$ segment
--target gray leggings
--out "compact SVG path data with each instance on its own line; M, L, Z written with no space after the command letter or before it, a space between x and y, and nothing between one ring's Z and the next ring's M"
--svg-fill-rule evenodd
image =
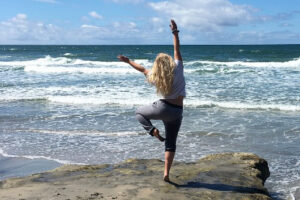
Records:
M144 128L149 134L153 131L155 127L151 123L150 119L157 120L162 120L164 124L165 128L165 133L166 137L165 144L165 151L168 151L175 152L176 148L176 141L179 129L180 129L182 118L182 114L183 110L181 106L178 106L165 101L166 100L158 100L153 103L153 104L145 106L138 108L136 112L136 116L137 120L141 123Z

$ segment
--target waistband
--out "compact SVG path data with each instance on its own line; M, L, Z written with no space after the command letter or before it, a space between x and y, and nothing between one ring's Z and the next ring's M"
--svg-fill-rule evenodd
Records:
M174 104L171 103L163 99L160 99L160 101L161 101L168 105L176 108L183 109L183 106L178 105Z

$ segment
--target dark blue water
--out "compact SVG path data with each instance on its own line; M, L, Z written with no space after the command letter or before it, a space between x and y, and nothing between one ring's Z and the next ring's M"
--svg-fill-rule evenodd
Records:
M133 46L0 46L0 152L4 157L17 156L31 158L45 158L63 163L116 163L128 158L156 158L163 159L163 145L145 134L135 119L134 112L138 106L148 104L157 99L154 88L146 82L144 76L125 64L117 61L116 56L123 53L149 69L158 52L173 53L173 46ZM271 175L266 184L274 198L291 198L299 186L300 150L299 146L300 138L300 45L244 45L240 46L182 46L181 50L183 55L187 88L187 96L185 103L183 124L179 135L176 159L182 161L194 161L210 153L227 152L253 152L266 159L269 163ZM159 121L154 123L163 131L163 126Z

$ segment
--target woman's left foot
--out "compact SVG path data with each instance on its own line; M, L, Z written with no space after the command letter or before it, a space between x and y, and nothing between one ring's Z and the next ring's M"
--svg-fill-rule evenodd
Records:
M160 137L159 130L155 128L153 131L153 136L154 136L160 140L161 142L165 141L165 137L164 139L161 135Z

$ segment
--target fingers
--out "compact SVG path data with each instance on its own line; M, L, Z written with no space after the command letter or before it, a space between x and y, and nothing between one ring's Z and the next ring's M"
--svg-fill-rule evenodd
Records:
M118 55L117 58L121 61L128 63L129 62L129 58L126 57L122 55Z
M123 55L122 57L122 55L118 55L117 57L121 62L122 60Z
M171 18L171 22L170 26L172 30L177 29L177 26L174 20L172 19Z

